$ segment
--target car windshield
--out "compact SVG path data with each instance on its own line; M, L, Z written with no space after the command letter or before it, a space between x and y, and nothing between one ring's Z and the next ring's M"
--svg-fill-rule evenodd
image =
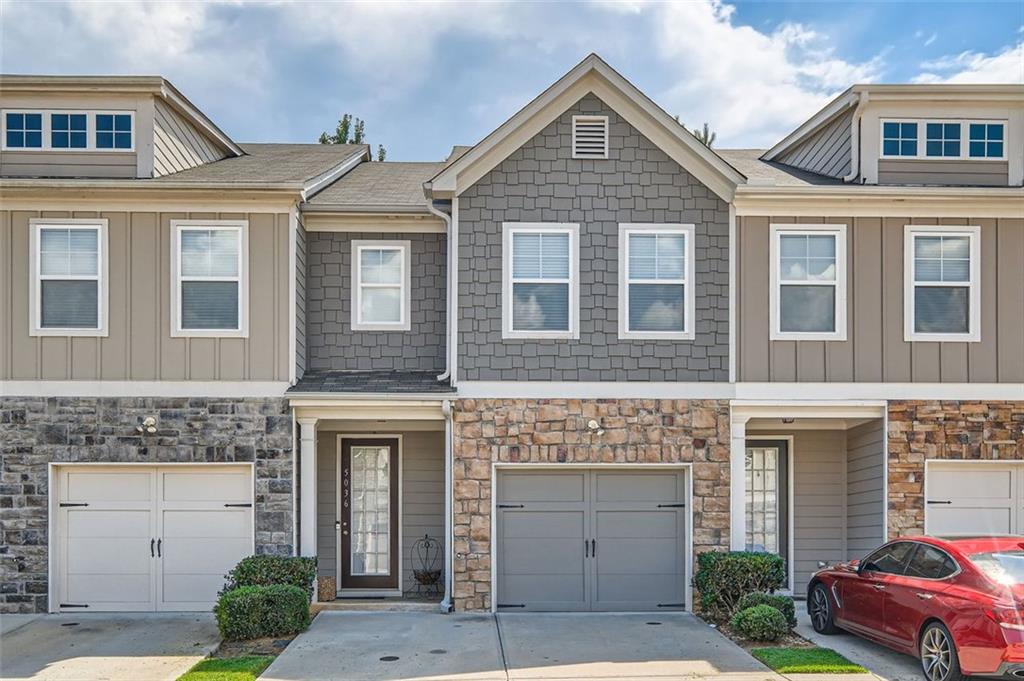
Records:
M999 584L1011 586L1024 583L1024 550L1011 550L976 554L972 555L971 559L987 577Z

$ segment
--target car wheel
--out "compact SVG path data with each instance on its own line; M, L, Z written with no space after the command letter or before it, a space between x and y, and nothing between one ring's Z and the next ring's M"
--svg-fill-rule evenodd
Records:
M834 624L833 612L825 585L819 583L812 589L808 610L812 626L817 633L829 635L839 633L840 629Z
M953 639L947 628L938 622L933 622L926 627L921 637L920 654L923 673L928 681L961 681L966 678L961 672Z

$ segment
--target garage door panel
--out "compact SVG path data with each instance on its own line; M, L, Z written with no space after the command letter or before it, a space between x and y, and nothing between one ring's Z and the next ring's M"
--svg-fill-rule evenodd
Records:
M151 514L148 510L85 510L73 509L67 511L67 520L68 536L87 538L112 537L141 537L147 540L152 537Z
M587 602L584 583L578 574L510 575L505 578L499 591L498 604L521 606L525 610L533 611L558 610L578 610L587 608Z
M250 513L248 509L242 511L166 511L163 516L164 520L162 536L166 539L178 537L205 537L209 538L226 537L243 537L249 534L250 518Z
M940 509L933 508L930 512L930 528L933 534L941 535L970 534L1013 534L1011 508L972 508L968 509L951 507L945 507Z
M595 502L635 501L676 501L678 496L676 476L672 474L630 473L601 472L595 474Z
M1001 499L1008 500L1014 496L1012 481L1012 468L995 468L990 464L979 464L981 468L970 468L970 464L957 464L953 467L937 467L932 471L933 476L929 483L930 498L946 497L965 500L972 499L982 500Z
M521 538L555 538L582 537L584 514L578 511L502 511L502 518L505 537L510 539Z
M152 481L151 472L147 471L130 472L124 471L119 472L93 471L73 469L68 471L63 486L61 500L69 502L107 503L146 501L152 501Z
M672 511L598 511L596 515L596 537L600 540L618 537L644 537L675 538L678 533L677 513Z
M251 481L247 470L233 471L221 469L215 471L206 472L198 471L166 472L162 474L162 497L165 502L210 502L233 503L249 501L251 494Z
M150 538L116 538L112 537L92 538L69 537L66 542L68 574L89 573L133 574L149 574L151 569Z
M584 473L527 473L505 473L499 476L498 498L505 502L583 502L586 477Z
M657 573L645 575L644 580L637 580L635 575L602 574L597 583L596 603L606 610L616 603L644 609L654 609L660 605L681 603L684 597L684 593L678 573Z
M151 610L153 606L150 575L146 574L95 574L89 573L68 575L66 593L60 600L64 603L89 605L88 611L119 610Z
M223 587L223 576L214 574L199 574L185 573L183 574L165 574L162 581L163 599L160 606L160 610L169 611L192 610L205 610L210 608L217 592ZM212 600L210 594L214 594Z
M928 465L926 476L927 497L926 510L926 527L930 534L942 536L985 534L1017 534L1024 531L1024 486L1024 464L977 462L943 462Z
M236 538L176 538L164 540L162 547L162 565L164 574L192 574L213 573L222 576L237 564L241 558L251 554L251 540L245 537Z
M599 575L616 573L640 575L663 572L673 572L680 573L680 548L674 538L668 541L664 538L618 538L597 542L598 554L596 558Z
M579 537L564 539L519 540L515 539L506 540L500 553L503 569L508 574L537 574L571 572L581 571L584 555L582 532Z

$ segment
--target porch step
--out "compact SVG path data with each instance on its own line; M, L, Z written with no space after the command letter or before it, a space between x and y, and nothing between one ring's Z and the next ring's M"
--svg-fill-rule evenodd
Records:
M339 598L333 601L325 602L318 602L311 604L311 611L314 615L321 611L355 611L378 612L439 612L440 597L435 600L400 598Z

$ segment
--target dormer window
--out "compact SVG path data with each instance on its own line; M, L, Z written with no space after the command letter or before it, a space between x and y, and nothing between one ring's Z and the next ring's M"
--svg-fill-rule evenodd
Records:
M128 114L117 114L104 113L96 115L96 149L132 149L132 116Z
M51 131L50 136L52 149L86 149L88 145L87 122L87 113L54 113L50 115Z
M881 159L940 160L1006 160L1005 137L1006 121L999 121L915 119L917 120L883 120L881 124Z
M6 151L30 150L45 151L102 152L134 152L134 111L18 110L3 110L0 119L2 126L2 148Z
M42 114L26 112L6 112L3 118L5 127L4 142L4 149L40 149L43 145L43 129Z

